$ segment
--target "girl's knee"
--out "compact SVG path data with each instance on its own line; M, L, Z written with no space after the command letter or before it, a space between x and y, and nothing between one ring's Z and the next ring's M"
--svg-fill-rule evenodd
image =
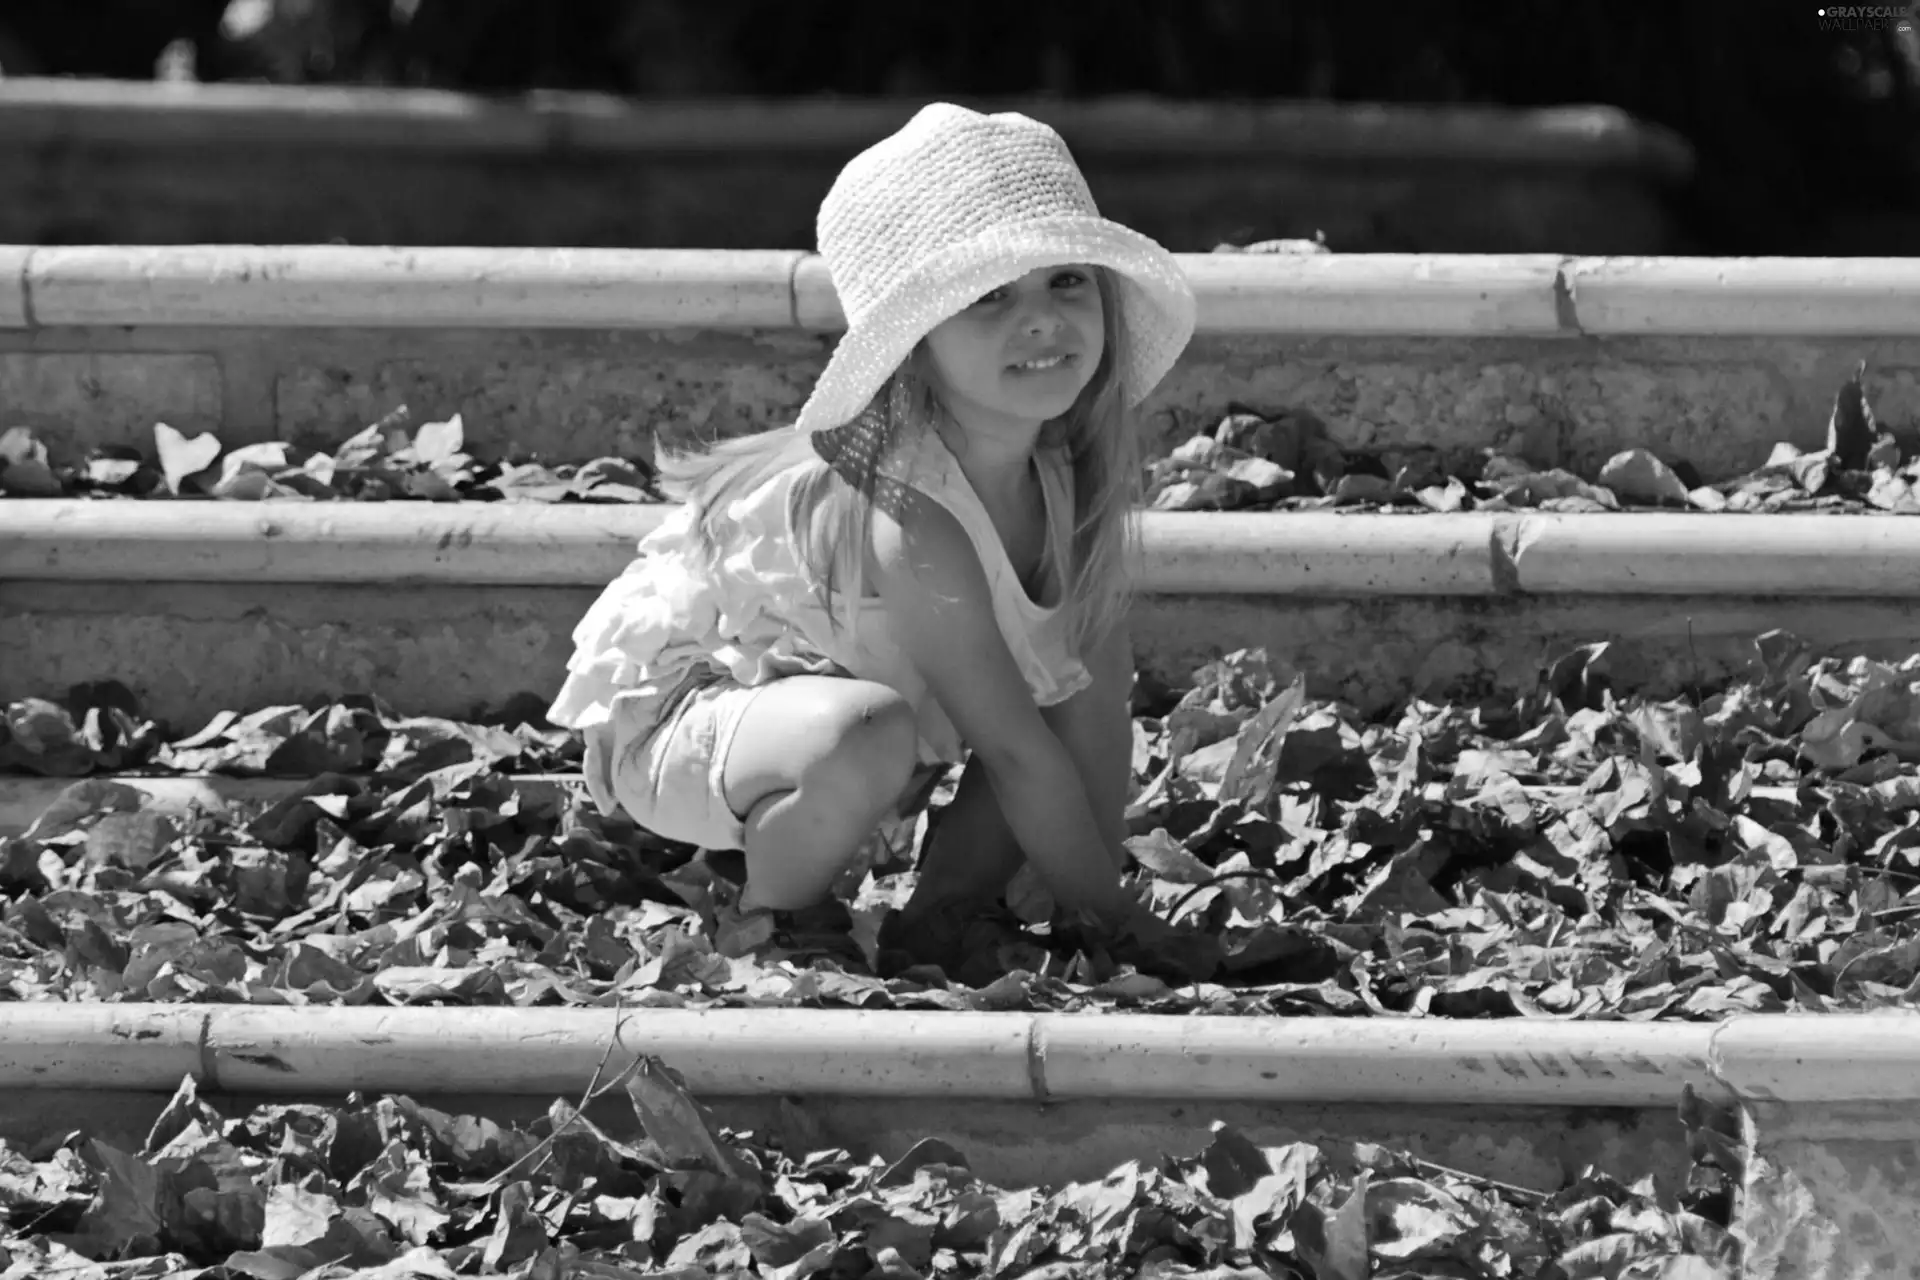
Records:
M793 910L829 898L833 885L878 821L894 808L913 775L917 757L918 725L911 706L893 694L874 691L835 701L831 721L813 720L812 728L824 731L831 745L797 769L797 791L770 795L763 803L779 807L770 813L765 827L749 814L748 869L749 899L753 905ZM761 827L761 838L752 837L754 827Z
M858 699L846 708L845 721L839 728L835 748L816 763L805 783L824 784L847 799L866 801L863 807L888 808L896 804L912 780L918 756L918 724L912 705L890 691Z

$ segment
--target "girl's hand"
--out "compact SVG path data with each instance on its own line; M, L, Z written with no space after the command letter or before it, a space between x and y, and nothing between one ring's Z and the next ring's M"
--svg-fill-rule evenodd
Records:
M1143 904L1136 904L1118 920L1086 927L1084 935L1090 942L1104 947L1113 959L1132 965L1138 971L1179 985L1210 980L1225 961L1224 947L1218 938L1198 930L1168 924Z

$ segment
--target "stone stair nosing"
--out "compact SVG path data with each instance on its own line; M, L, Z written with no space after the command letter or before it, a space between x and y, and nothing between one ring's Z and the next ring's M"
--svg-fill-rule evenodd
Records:
M1385 514L1322 512L1144 512L1137 580L1142 593L1326 598L1535 596L1920 598L1920 522L1892 515L1843 517L1644 511L1596 514L1522 512ZM596 587L616 577L631 559L637 542L679 508L672 504L183 502L15 499L0 503L0 581L357 584Z
M317 246L130 246L0 247L0 269L17 284L0 293L0 327L41 328L112 325L433 328L778 329L833 333L845 324L823 260L804 250L391 249ZM1585 258L1550 255L1295 255L1177 254L1195 286L1202 334L1477 336L1582 338L1669 335L1892 337L1920 335L1920 259L1674 258Z
M22 274L33 327L140 325L179 327L235 325L287 328L450 328L781 329L794 323L793 278L801 250L683 250L395 248L328 246L108 246L41 247L30 251Z
M1027 1099L1161 1097L1173 1064L1179 1064L1182 1096L1197 1100L1417 1103L1427 1105L1671 1106L1686 1085L1721 1102L1909 1104L1920 1099L1920 1020L1899 1013L1741 1014L1716 1022L1531 1021L1521 1038L1503 1024L1447 1019L1175 1018L1150 1014L974 1013L763 1008L647 1011L647 1050L672 1060L695 1092L728 1096L774 1093ZM0 1028L12 1049L0 1070L5 1087L172 1088L184 1071L214 1067L209 1087L253 1094L344 1090L545 1092L585 1077L604 1055L616 1021L597 1009L213 1006L25 1002L0 1007Z
M645 1050L672 1062L695 1094L1011 1099L1046 1103L1167 1097L1171 1072L1178 1072L1177 1096L1193 1101L1414 1103L1419 1105L1668 1107L1687 1084L1712 1097L1723 1093L1708 1068L1709 1025L1533 1021L1520 1042L1511 1028L1474 1021L1313 1018L1183 1018L1109 1011L1094 1015L786 1009L782 1008L645 1011ZM541 1008L180 1006L161 1004L80 1005L27 1002L0 1007L0 1031L12 1050L0 1065L0 1086L171 1089L184 1073L206 1072L203 1089L251 1094L343 1091L543 1093L579 1084L603 1057L619 1019L602 1009Z

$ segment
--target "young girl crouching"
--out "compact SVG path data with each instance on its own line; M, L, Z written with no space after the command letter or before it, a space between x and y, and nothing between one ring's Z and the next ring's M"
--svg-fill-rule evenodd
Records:
M1132 411L1171 367L1193 332L1193 294L1175 259L1153 241L1102 217L1059 135L1027 117L934 104L846 166L820 208L817 239L849 323L794 426L661 458L663 480L683 506L640 544L639 556L578 624L575 656L549 717L585 733L587 782L597 803L671 840L744 852L747 874L740 909L796 910L819 902L878 826L922 794L930 769L967 761L953 798L930 833L914 895L888 931L909 946L937 920L994 900L1028 859L1061 907L1091 930L1146 941L1169 931L1122 890L1124 820L1131 754L1128 568L1141 475Z

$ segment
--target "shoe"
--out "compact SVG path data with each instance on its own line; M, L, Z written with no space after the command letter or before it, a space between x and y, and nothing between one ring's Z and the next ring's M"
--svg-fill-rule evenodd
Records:
M968 987L987 986L1014 968L1033 968L1032 953L1039 951L1017 917L997 901L952 904L923 911L910 918L897 910L884 918L878 932L878 975L888 980L916 967L937 968L951 982Z

